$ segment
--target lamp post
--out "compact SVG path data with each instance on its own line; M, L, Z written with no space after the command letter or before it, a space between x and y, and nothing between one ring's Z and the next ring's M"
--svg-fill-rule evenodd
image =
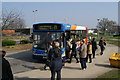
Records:
M36 22L36 17L35 12L39 11L37 10L33 10L34 16L34 22Z
M33 23L37 22L36 21L36 17L35 13L39 10L33 10L32 13L33 11L34 21ZM30 28L30 34L32 34L32 28Z
M97 27L97 37L99 37L99 29ZM97 26L99 23L100 19L98 17L97 22L98 20Z
M107 35L107 31L108 29L106 27L105 32L106 34L104 35Z

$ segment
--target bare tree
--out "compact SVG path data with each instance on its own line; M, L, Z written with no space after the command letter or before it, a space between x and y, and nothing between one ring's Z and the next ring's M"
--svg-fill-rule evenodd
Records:
M102 19L98 22L97 28L100 30L98 31L100 31L104 33L104 34L107 33L114 33L116 28L117 27L113 27L116 25L116 22L111 20L111 21L107 19L109 18L104 18Z
M7 29L19 29L25 27L25 23L23 19L21 18L21 14L19 13L20 14L13 12L15 11L9 11L11 12L6 13L8 12L3 12L2 15L2 30Z

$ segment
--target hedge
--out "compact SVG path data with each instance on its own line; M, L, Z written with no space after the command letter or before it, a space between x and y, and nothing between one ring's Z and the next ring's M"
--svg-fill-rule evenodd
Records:
M2 46L9 46L17 44L16 43L16 41L10 40L2 40Z
M33 43L29 40L25 39L26 40L21 40L20 43L22 44Z

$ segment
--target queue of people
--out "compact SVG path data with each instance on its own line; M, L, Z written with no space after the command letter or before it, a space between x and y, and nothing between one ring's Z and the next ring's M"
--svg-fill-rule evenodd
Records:
M65 52L67 52L66 59L67 57L67 62L71 63L72 61L73 55L76 60L76 63L79 63L80 61L81 67L82 70L86 70L87 66L86 64L88 61L89 59L89 63L92 63L92 54L94 59L95 58L95 54L97 47L97 43L94 37L91 42L90 40L87 45L85 42L85 40L81 40L81 45L78 51L79 55L79 59L77 56L77 51L76 49L77 45L76 45L74 40L70 39L71 40L67 41L67 45L66 49L68 47L67 51ZM45 70L47 66L50 68L51 72L51 80L55 80L55 74L57 74L57 80L61 80L61 70L63 65L62 56L62 52L60 47L60 43L58 41L54 41L54 43L51 43L50 41L50 45L48 51L48 56L47 60L48 59L44 67ZM3 73L2 80L13 80L13 76L12 71L10 67L10 64L9 63L4 57L6 53L5 51L1 51L2 59ZM103 55L103 51L105 50L105 46L106 44L105 39L104 41L102 37L99 42L99 45L101 50L100 55Z
M89 61L89 63L92 63L92 58L95 58L95 53L97 49L97 43L94 37L92 40L87 43L89 44L86 44L84 40L81 40L81 45L78 51L78 53L76 49L77 45L75 44L75 40L73 39L74 40L70 39L67 41L66 50L66 62L71 63L72 61L73 56L76 60L76 63L79 63L80 61L82 69L85 70L87 68L86 63L87 62ZM102 39L101 41L102 37L100 40L99 42L100 46L101 50L100 54L103 54L104 49L103 51L104 45L102 45L100 44L102 40L103 41ZM79 52L79 59L77 56ZM105 41L104 44L106 44Z

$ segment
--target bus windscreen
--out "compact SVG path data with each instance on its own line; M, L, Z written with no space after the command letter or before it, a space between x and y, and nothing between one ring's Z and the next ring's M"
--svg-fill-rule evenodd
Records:
M60 30L61 28L61 24L38 24L34 25L34 30Z

